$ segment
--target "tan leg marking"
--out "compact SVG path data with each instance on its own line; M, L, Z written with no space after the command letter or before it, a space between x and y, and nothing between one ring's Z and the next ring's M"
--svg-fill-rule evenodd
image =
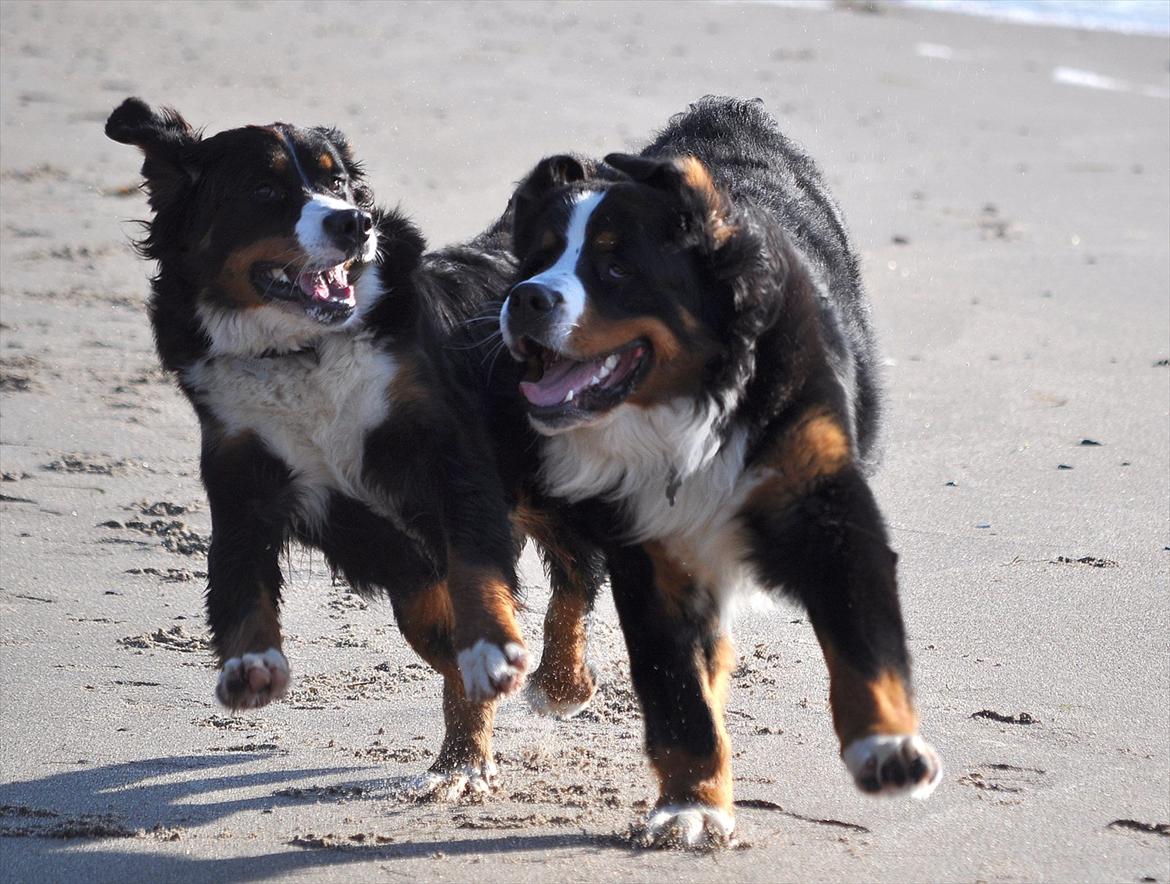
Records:
M278 609L270 591L262 588L258 593L255 606L240 622L232 632L221 640L216 650L221 665L229 659L251 652L261 653L271 648L282 651L282 635Z
M655 747L650 750L651 763L659 780L660 790L657 806L698 803L730 812L732 807L731 743L723 720L731 670L734 665L734 650L729 637L720 636L711 658L700 661L700 670L706 677L701 680L704 698L709 706L716 732L715 750L709 756L697 756L678 747Z
M868 679L842 659L830 643L818 634L830 676L830 701L836 733L843 749L859 738L874 735L892 735L913 734L917 732L919 722L907 685L898 674L890 670L881 671L875 678Z

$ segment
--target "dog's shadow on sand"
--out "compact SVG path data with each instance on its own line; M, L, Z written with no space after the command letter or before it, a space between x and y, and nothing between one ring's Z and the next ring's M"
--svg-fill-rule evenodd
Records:
M378 803L376 829L391 840L305 837L290 831L260 837L285 841L288 849L256 855L216 858L213 850L163 852L151 849L152 840L184 840L188 829L199 828L198 838L212 837L208 825L242 811L274 813L301 805L362 799L377 800L388 784L381 778L299 788L292 784L369 769L352 767L300 768L246 772L224 771L228 767L271 758L262 752L162 757L68 771L28 781L0 783L0 862L21 880L210 880L237 882L262 880L313 868L426 857L439 853L446 856L495 854L560 849L624 849L616 837L581 833L526 835L521 833L461 839L409 840L409 830L419 828L415 819L395 831L396 818L418 808L391 797ZM219 799L214 795L248 789L249 797ZM256 787L274 787L258 795Z

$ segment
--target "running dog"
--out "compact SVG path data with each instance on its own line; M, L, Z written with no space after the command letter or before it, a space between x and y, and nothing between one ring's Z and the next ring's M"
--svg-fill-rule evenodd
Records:
M895 573L896 558L866 476L873 463L880 406L869 310L844 222L813 161L788 140L758 102L707 97L676 117L641 155L610 154L602 166L568 155L547 158L527 177L514 196L514 245L521 269L500 314L504 341L527 372L520 385L530 424L540 434L539 467L544 492L577 504L580 529L603 547L645 722L647 751L661 789L645 830L650 843L725 844L733 835L731 749L722 718L734 656L725 619L731 601L746 590L786 596L806 607L830 675L829 701L844 763L863 792L927 797L942 777L939 756L919 735Z

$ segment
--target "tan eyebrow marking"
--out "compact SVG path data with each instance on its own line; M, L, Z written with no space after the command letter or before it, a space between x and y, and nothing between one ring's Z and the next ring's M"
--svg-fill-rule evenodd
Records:
M321 155L318 159L318 163L321 169L328 171L332 170L335 164L332 157L326 153Z

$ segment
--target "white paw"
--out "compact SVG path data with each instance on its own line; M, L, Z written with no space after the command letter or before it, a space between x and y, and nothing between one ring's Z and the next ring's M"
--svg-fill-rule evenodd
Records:
M415 802L457 801L462 798L489 795L498 770L492 760L481 765L469 764L453 771L437 772L432 771L396 778L389 782L389 790L392 796L400 800Z
M925 799L932 793L942 778L943 770L938 754L924 739L916 735L875 735L855 740L842 752L842 759L862 791L870 794L881 795L907 794L916 799Z
M521 686L528 666L529 656L527 650L520 644L508 643L501 647L481 639L473 647L459 652L457 658L467 698L473 702L485 702L498 696L510 694Z
M681 847L687 849L706 850L729 846L733 843L733 836L735 825L734 817L728 812L715 807L700 804L663 805L652 811L646 821L641 841L643 846L659 848Z
M597 677L596 671L592 666L588 666L590 689L587 696L580 700L554 699L543 682L539 679L539 670L526 686L524 692L525 699L532 710L541 715L565 719L572 718L588 707L596 691Z
M273 647L262 653L248 653L227 660L220 673L215 693L218 700L224 705L233 709L258 708L285 695L290 681L290 673L288 661L280 651Z

